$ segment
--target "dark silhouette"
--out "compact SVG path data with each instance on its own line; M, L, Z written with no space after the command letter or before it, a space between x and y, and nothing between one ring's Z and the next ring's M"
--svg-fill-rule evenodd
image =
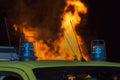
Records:
M22 80L20 78L13 76L7 76L2 80Z

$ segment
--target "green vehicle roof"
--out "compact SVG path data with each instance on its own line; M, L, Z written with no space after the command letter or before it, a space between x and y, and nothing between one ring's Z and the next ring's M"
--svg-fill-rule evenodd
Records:
M59 60L43 60L39 61L0 61L0 68L1 70L4 69L3 71L5 71L9 70L9 71L13 70L18 73L19 73L18 70L23 71L28 75L30 80L36 80L36 78L33 73L33 69L38 68L42 68L40 69L45 68L52 68L56 67L54 68L59 67L75 67L73 66L77 67L84 66L82 67L87 66L85 67L94 66L92 67L100 66L105 67L103 66L108 67L120 67L120 63L111 62L101 61L86 61L88 62L82 61L73 61ZM24 76L24 80L28 79L25 75L21 74L22 76L23 78Z
M88 62L82 61L72 61L58 60L42 60L40 61L1 61L0 63L0 67L7 67L5 66L9 67L22 68L20 69L24 68L22 69L28 68L26 69L30 68L33 69L34 68L38 68L53 67L57 67L72 66L101 66L116 67L120 67L120 63L113 62L101 61L86 61Z

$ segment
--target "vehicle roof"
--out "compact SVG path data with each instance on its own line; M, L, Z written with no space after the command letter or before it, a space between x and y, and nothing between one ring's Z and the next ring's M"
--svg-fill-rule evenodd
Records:
M52 60L54 61L50 60L43 60L39 61L0 61L0 67L11 67L23 69L28 68L26 69L30 68L28 69L32 68L31 69L35 68L39 68L52 67L57 67L72 66L101 66L116 67L120 67L120 63L113 62L101 61L86 61L88 62L82 61L72 61L58 60Z

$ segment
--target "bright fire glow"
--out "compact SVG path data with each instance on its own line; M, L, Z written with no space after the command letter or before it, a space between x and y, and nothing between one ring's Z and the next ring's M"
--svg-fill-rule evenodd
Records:
M59 38L52 43L52 48L53 46L52 50L45 41L41 39L37 39L38 36L39 38L39 33L41 33L36 30L38 29L28 28L30 29L23 27L25 25L21 25L19 26L23 28L21 29L25 37L26 36L32 36L35 38L29 38L28 41L36 41L34 42L35 52L35 56L36 56L38 60L74 60L74 56L76 55L79 61L80 59L81 61L81 54L83 54L83 58L84 56L85 60L87 60L89 59L85 56L84 55L85 49L81 46L85 45L84 46L86 45L84 44L82 39L81 36L76 33L75 29L78 24L80 24L81 20L81 18L79 14L80 13L85 14L87 13L87 9L85 5L79 0L66 0L66 6L65 6L63 14L61 16L62 20L61 22L62 26L61 24L61 29L64 29L63 33L58 33L59 37ZM18 27L14 26L15 30L17 30L17 28ZM70 7L71 6L74 8L70 9ZM49 44L49 39L48 42ZM62 34L64 35L61 35Z
M85 5L81 2L78 0L66 0L67 5L66 6L64 10L63 17L62 15L63 19L62 24L62 28L65 29L64 32L64 38L66 38L62 41L65 43L70 44L66 46L68 47L66 48L72 49L72 52L70 49L69 52L71 54L73 54L77 56L78 60L81 60L82 55L86 61L87 59L88 61L88 57L86 56L84 56L85 49L81 46L85 45L83 42L82 38L81 37L81 36L76 33L75 28L79 23L80 25L81 19L81 18L79 14L80 13L86 14L87 13L87 9ZM71 8L69 7L72 6L74 10L72 11L67 9Z

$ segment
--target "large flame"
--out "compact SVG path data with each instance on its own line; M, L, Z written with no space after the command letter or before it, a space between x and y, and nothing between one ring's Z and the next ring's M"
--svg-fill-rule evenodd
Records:
M62 28L65 29L64 34L65 39L64 40L63 42L68 43L70 44L66 47L70 47L71 45L72 50L73 51L69 53L76 55L79 61L80 59L81 61L82 56L83 58L84 56L85 60L88 60L88 57L84 55L86 53L84 53L86 49L82 46L85 45L81 37L81 36L76 33L75 28L79 23L80 25L81 19L81 18L79 14L80 13L86 14L87 12L87 7L81 2L79 1L81 0L66 0L66 4L67 4L65 8L64 7L64 12L62 18L63 16L62 24ZM72 5L73 9L74 10L69 9Z
M85 14L87 13L87 7L79 0L66 0L66 6L65 6L63 14L61 16L62 20L61 22L62 26L61 24L61 29L65 30L62 32L64 33L58 33L59 38L52 43L51 44L51 46L48 45L47 43L50 43L50 41L49 40L45 40L48 42L46 43L43 39L39 38L36 38L40 36L39 35L40 32L36 30L38 29L33 28L23 27L28 24L25 21L23 24L19 25L22 29L21 29L23 34L25 35L23 36L32 36L35 38L30 38L26 40L30 41L34 41L35 53L36 56L38 60L59 60L57 59L62 60L74 60L74 59L76 56L78 60L81 60L82 55L85 59L86 60L88 60L88 57L84 56L85 48L84 49L83 44L85 47L85 45L81 37L81 36L76 33L75 29L78 24L80 24L81 20L80 13ZM14 25L15 30L18 30L17 25ZM51 48L52 45L52 50ZM70 8L71 7L73 8ZM24 24L25 23L27 24Z

